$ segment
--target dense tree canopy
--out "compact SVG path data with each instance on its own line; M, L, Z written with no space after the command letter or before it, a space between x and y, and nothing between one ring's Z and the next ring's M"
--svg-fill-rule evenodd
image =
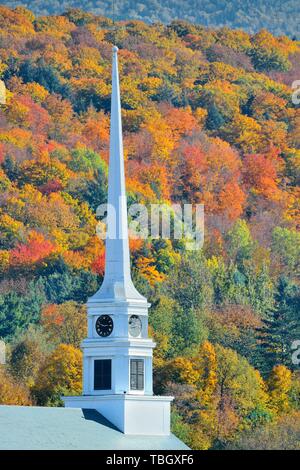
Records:
M151 23L159 21L169 23L175 18L180 18L210 27L223 26L234 28L242 28L251 32L255 32L265 26L275 34L286 34L299 37L298 25L299 21L299 4L294 0L285 2L266 0L255 0L250 3L237 0L224 1L220 0L207 2L203 0L166 0L162 2L158 0L121 0L115 2L114 11L117 20L143 20ZM68 0L61 3L56 0L13 0L2 0L3 5L16 6L22 5L32 10L38 15L57 14L61 13L67 8L77 8L79 4L87 11L112 17L113 11L112 0L104 2L105 1L88 0L81 4L74 0ZM79 25L90 20L92 15L88 13L81 15L75 10L71 14L73 21ZM187 27L182 26L180 29L183 33ZM45 25L45 19L40 25Z
M130 239L134 283L152 304L149 315L150 331L157 344L154 357L155 393L166 392L175 395L172 420L175 432L191 446L199 449L253 446L252 433L268 443L273 433L278 441L285 430L294 429L299 421L300 386L297 365L292 363L292 341L299 339L299 261L300 257L299 206L300 107L292 103L291 77L300 78L300 44L284 36L276 37L265 30L253 34L224 28L213 30L177 20L167 26L130 20L119 23L112 29L112 20L74 9L62 15L37 17L25 8L9 9L0 5L0 72L7 89L6 104L0 107L0 338L7 342L8 362L0 370L0 399L2 403L61 405L60 394L81 392L81 357L79 346L86 333L85 302L96 291L104 275L105 246L96 233L104 226L97 216L97 207L106 201L109 134L112 42L119 46L127 194L129 203L162 204L166 212L173 203L204 204L205 222L203 248L189 251L188 236L177 239ZM172 223L178 220L172 211ZM287 445L295 447L293 439Z

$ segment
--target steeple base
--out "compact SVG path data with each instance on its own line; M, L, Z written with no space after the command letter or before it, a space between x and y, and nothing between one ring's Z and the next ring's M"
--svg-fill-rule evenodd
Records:
M101 414L117 428L125 434L134 435L170 435L170 404L174 397L160 396L125 395L81 396L62 397L65 407L71 408L94 409Z

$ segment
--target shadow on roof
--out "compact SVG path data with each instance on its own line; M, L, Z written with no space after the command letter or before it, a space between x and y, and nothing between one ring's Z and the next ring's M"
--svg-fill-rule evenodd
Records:
M82 409L83 415L84 415L83 419L93 421L102 425L110 428L116 431L121 432L121 431L105 418L105 417L95 410L91 409Z

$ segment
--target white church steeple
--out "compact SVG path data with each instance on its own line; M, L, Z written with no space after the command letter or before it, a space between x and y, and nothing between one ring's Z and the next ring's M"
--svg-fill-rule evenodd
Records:
M146 299L136 290L131 279L124 166L119 79L118 74L118 48L114 46L113 51L110 143L108 191L108 204L105 275L102 285L96 294L89 299L87 304L88 314L88 335L81 345L83 352L83 395L79 397L63 397L65 406L96 409L125 434L160 435L170 435L170 403L173 397L159 397L153 395L152 376L152 355L155 344L148 336L148 304Z
M120 92L118 68L118 48L114 45L113 50L112 79L111 110L110 137L110 148L108 190L107 226L105 273L104 280L100 289L90 300L90 302L111 299L134 299L145 302L146 300L142 295L137 292L131 280L128 232L127 203L125 183L124 163L122 129L121 110Z

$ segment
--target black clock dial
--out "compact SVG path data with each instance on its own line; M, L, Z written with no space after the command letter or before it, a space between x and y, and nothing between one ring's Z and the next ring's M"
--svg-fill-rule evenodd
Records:
M112 333L113 329L113 322L112 318L108 315L102 315L97 319L96 324L96 331L98 335L102 337L106 337L110 335Z

